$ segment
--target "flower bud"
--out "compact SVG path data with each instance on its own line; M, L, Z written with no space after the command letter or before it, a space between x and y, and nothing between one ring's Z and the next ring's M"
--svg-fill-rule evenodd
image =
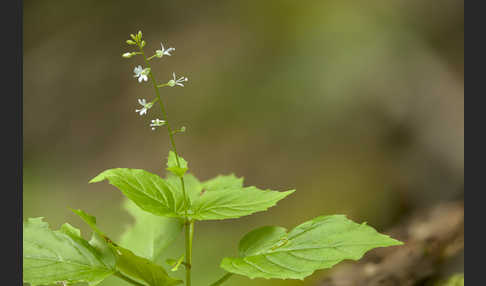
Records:
M125 53L121 56L124 58L130 58L135 54L131 53L127 52L128 53Z
M147 43L143 40L142 39L141 45L142 49L146 44Z
M131 40L127 40L126 43L130 45L135 45L136 43L135 42Z

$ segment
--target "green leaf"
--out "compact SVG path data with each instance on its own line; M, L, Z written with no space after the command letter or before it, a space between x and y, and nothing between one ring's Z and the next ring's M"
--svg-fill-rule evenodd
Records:
M80 210L72 210L77 214L95 231L95 233L103 238L102 240L97 240L100 242L105 241L107 246L111 248L116 254L116 260L115 269L124 275L140 283L142 283L148 286L168 286L180 284L183 281L170 278L164 268L145 258L136 255L131 251L118 245L102 233L96 225L96 218Z
M117 168L107 170L101 173L90 181L90 183L108 180L111 184L115 186L126 196L142 209L156 215L170 217L183 217L184 213L185 205L182 192L177 189L173 189L171 184L167 184L165 180L156 175L143 170L137 169Z
M107 237L102 236L95 232L93 232L91 240L90 238L89 244L91 245L101 253L103 262L108 265L113 265L114 269L115 268L116 262L116 253L112 246L110 245L110 241L107 241Z
M189 202L193 202L199 198L201 194L203 188L201 183L196 177L189 173L186 173L183 178L184 178L185 190L189 200ZM182 194L183 192L181 178L171 174L169 174L165 180L168 185L175 191Z
M99 235L103 237L105 237L105 234L97 227L96 222L96 217L90 215L79 209L71 209L70 207L70 210L76 214L81 218L83 219L83 221L87 223L92 229L95 232Z
M237 178L233 175L225 176L220 176L202 183L189 173L183 176L185 184L185 192L188 198L185 204L181 178L171 175L165 180L156 175L143 170L118 168L106 170L94 178L89 182L99 182L107 179L143 210L159 216L174 217L184 217L187 209L187 218L198 220L215 220L235 218L266 210L296 190L291 190L284 192L269 190L262 190L252 186L247 188L242 186L243 178Z
M50 229L48 223L41 218L29 218L23 225L23 276L24 282L29 283L33 286L65 282L69 284L80 282L87 282L91 285L96 285L108 276L114 273L114 264L109 264L104 254L81 237L79 230L66 223L62 226L60 230L54 231Z
M120 241L120 245L129 249L138 255L154 261L177 237L182 231L184 223L182 219L178 218L170 218L157 216L142 210L134 203L127 199L122 206L133 216L135 220L134 224L126 229L126 230L122 235Z
M368 251L377 247L384 247L403 244L403 243L380 233L364 223L358 224L348 219L343 215L319 216L304 223L287 232L285 228L272 226L259 228L245 235L239 243L239 257L223 258L220 267L229 272L255 278L302 279L312 274L315 270L329 268L343 260L347 259L358 260Z
M213 183L211 190L201 194L198 199L194 201L191 207L192 212L191 217L198 220L218 220L223 219L236 218L254 213L259 211L263 211L273 206L279 201L295 191L293 190L283 192L268 190L261 190L255 187L233 187L215 188Z
M143 283L149 286L169 286L181 284L183 281L174 279L168 276L164 268L143 257L139 257L129 250L118 246L119 255L117 257L117 262L116 266L118 271L127 276L141 283Z
M187 172L188 168L187 160L186 162L182 157L178 156L179 161L178 165L176 153L172 151L169 151L168 159L167 163L167 167L166 169L174 174L179 177L183 177L186 172Z
M202 184L203 188L207 191L214 191L226 189L238 189L243 187L243 178L238 178L233 174L229 174L231 175L219 175L216 177L207 181L206 181Z

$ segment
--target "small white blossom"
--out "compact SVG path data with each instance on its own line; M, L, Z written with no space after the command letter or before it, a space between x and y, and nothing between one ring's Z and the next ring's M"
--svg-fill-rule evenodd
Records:
M160 58L165 55L170 56L172 55L170 53L173 51L175 51L175 48L171 47L167 49L166 50L161 42L161 50L156 50L156 56Z
M135 75L134 76L136 79L138 76L138 80L141 84L142 81L147 81L148 79L148 77L147 76L150 70L151 69L147 68L143 69L142 66L138 65L140 66L135 67L134 70Z
M182 77L178 79L176 79L176 76L174 72L173 75L173 79L171 79L168 83L167 82L168 86L173 87L176 85L178 85L182 87L184 87L185 86L181 83L183 82L187 82L188 80L188 78L186 77Z
M145 99L138 99L139 104L143 106L141 107L143 108L134 110L141 116L145 114L147 114L148 109L150 109L153 105L153 103L151 102L147 103Z
M155 119L156 120L151 120L151 122L150 126L153 127L150 129L155 130L157 126L158 127L162 126L166 124L166 121L165 120Z

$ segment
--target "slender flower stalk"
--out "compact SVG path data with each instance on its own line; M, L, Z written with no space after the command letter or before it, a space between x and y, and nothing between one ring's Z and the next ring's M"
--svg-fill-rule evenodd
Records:
M139 47L140 53L143 57L147 68L143 69L139 65L136 71L134 70L135 74L139 76L139 82L146 79L144 78L140 79L144 74L149 77L153 85L157 100L159 104L165 126L167 126L171 147L175 155L177 166L181 167L179 156L173 135L175 134L171 127L165 107L161 99L159 88L153 75L149 61L144 52L143 48L146 42L141 40L141 32L139 32L139 38L134 39ZM187 213L187 208L186 206L184 215L185 219L185 237L186 259L185 265L186 273L186 286L191 286L192 250L192 245L194 226L194 221L189 219ZM183 194L183 199L185 204L190 204L187 198L185 187L185 182L183 176L180 178ZM175 73L173 73L173 85L185 86L181 83L188 80L185 76L178 79L175 78ZM171 81L169 81L166 86L171 86ZM160 124L160 121L156 122ZM156 123L155 121L151 123Z

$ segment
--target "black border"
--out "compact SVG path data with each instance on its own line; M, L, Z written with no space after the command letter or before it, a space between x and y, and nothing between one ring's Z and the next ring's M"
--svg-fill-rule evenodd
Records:
M4 231L2 235L3 249L7 256L3 258L3 268L4 274L1 285L22 285L22 190L22 148L23 144L22 131L22 85L23 63L22 59L23 53L23 0L17 0L3 2L1 19L2 33L2 61L7 65L2 67L3 72L2 81L2 103L1 122L4 128L2 150L4 156L2 156L4 167L2 182L8 182L8 185L2 184L2 198L4 198L1 209L2 219L2 225L9 224L8 229L1 227Z

